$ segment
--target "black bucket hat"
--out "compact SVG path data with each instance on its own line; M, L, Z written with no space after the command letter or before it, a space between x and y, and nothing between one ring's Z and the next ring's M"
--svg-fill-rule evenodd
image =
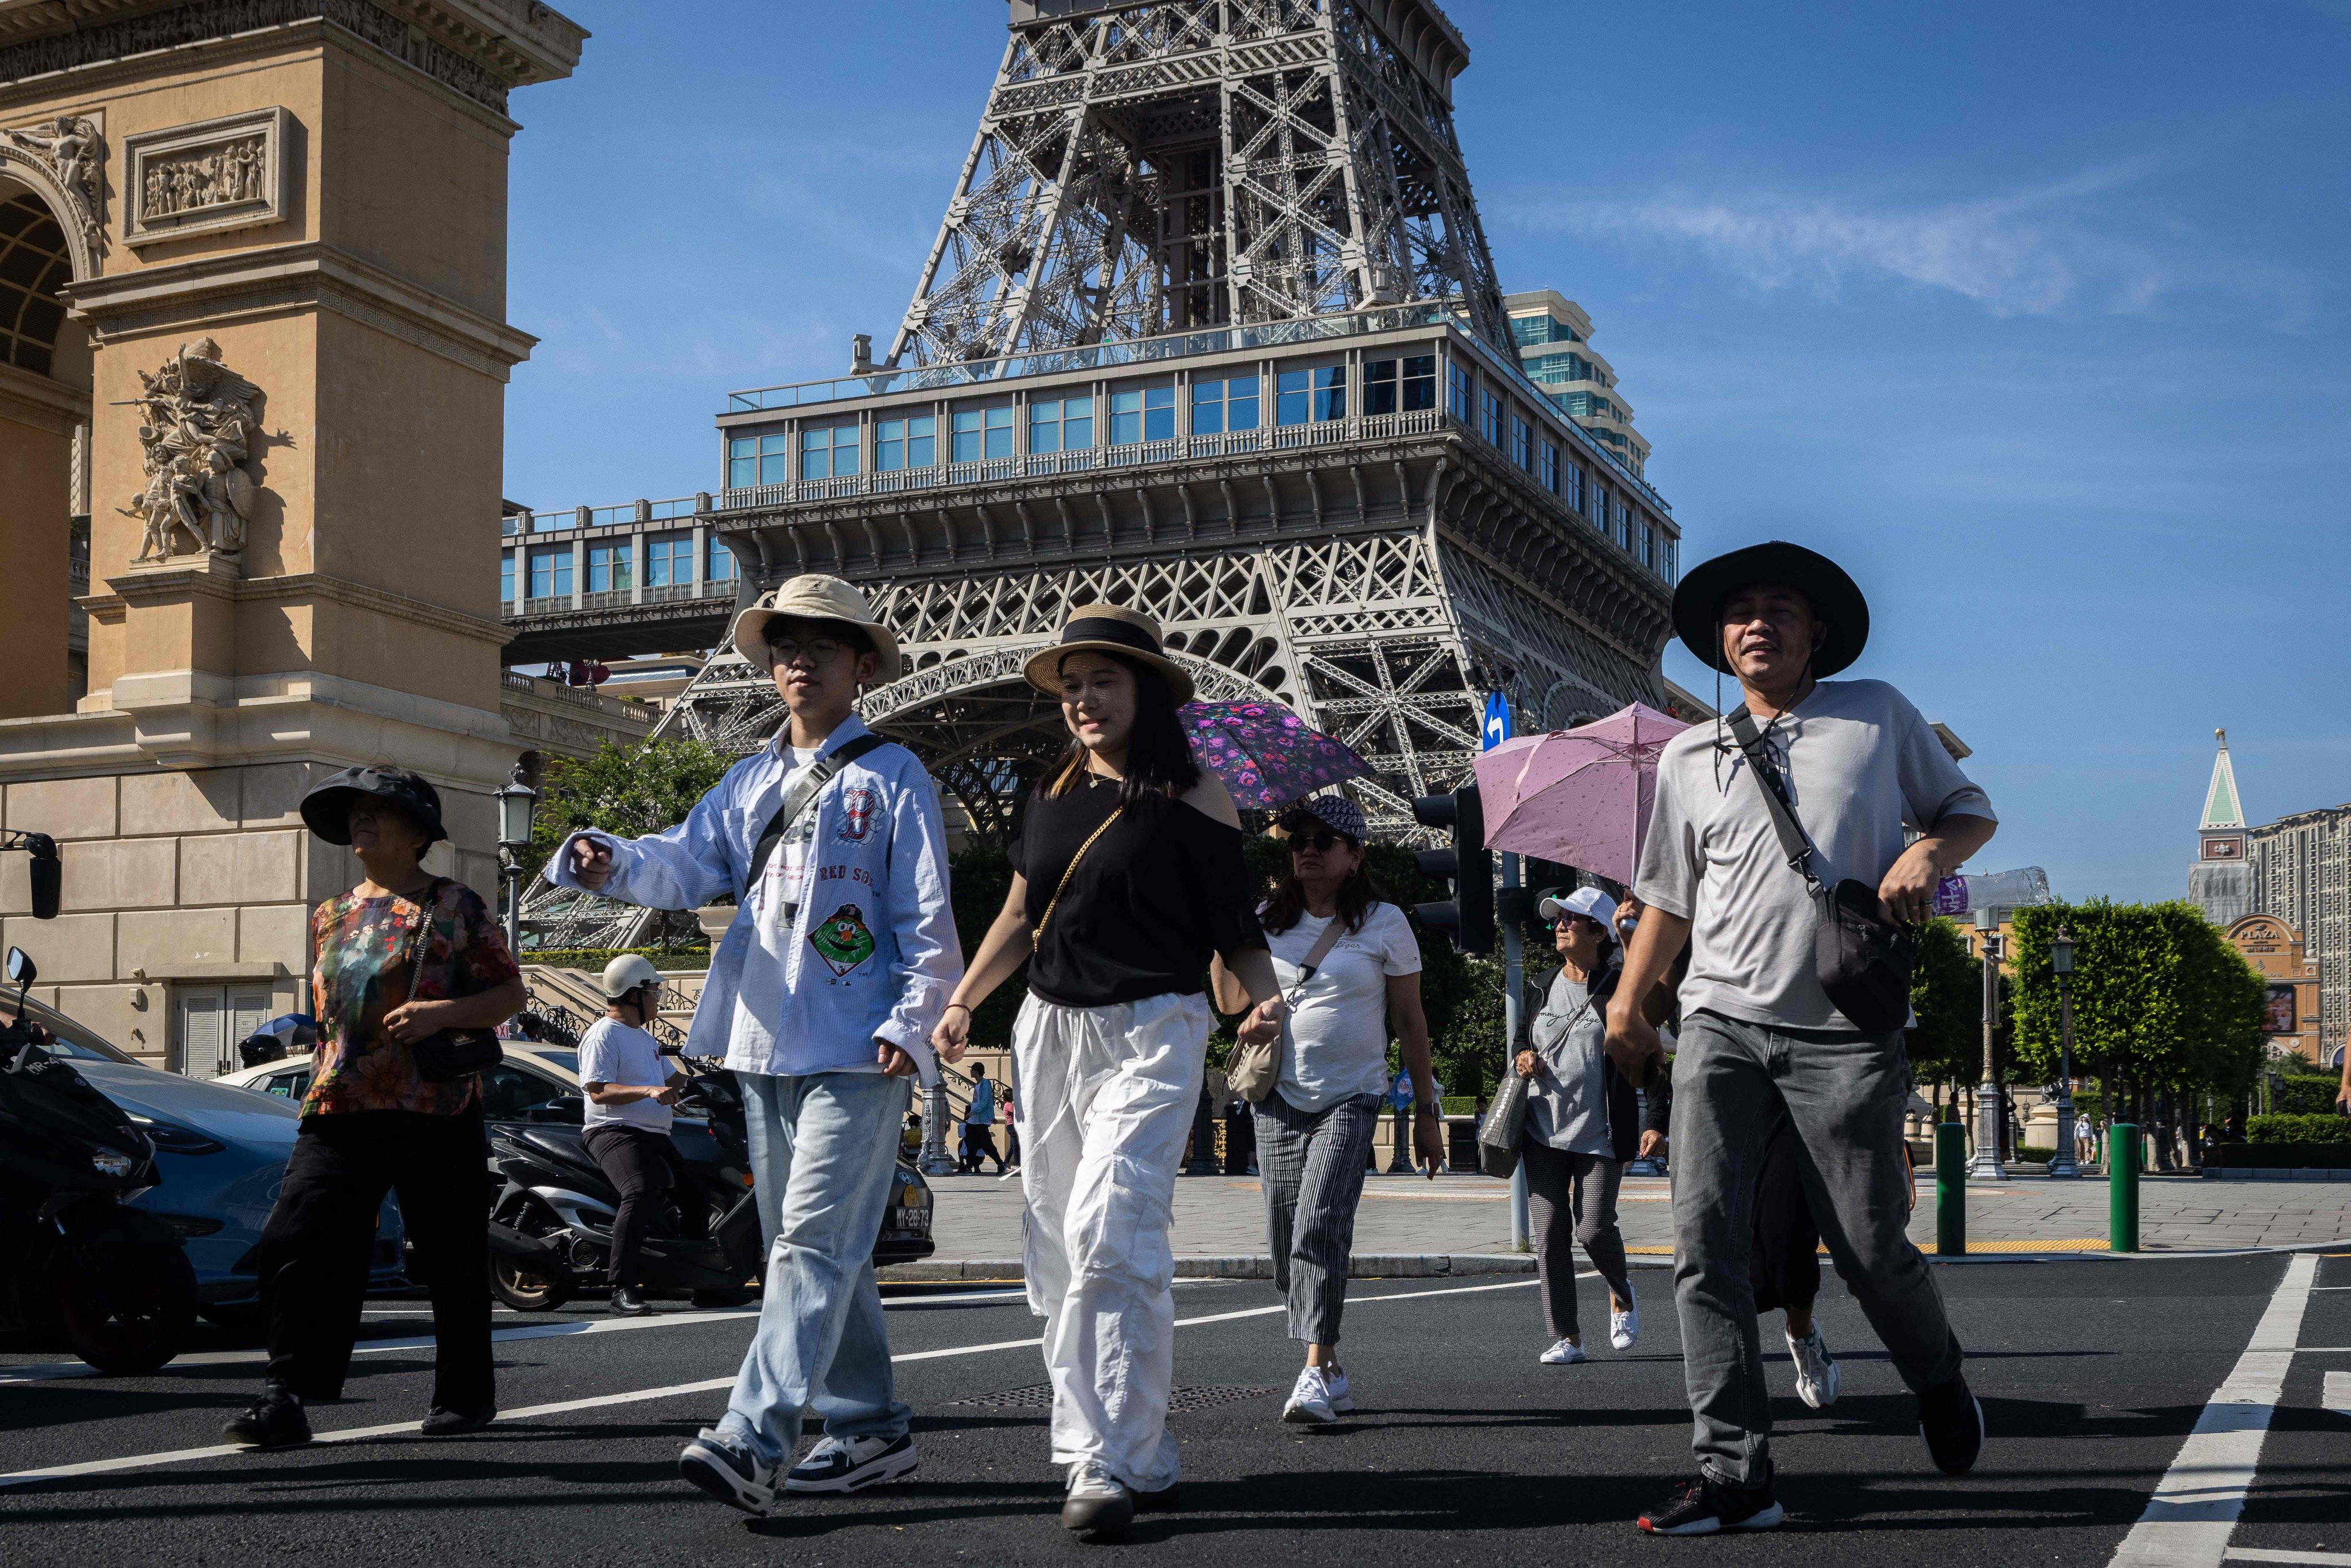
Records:
M347 818L352 800L360 796L376 797L401 810L425 829L427 845L448 837L442 822L441 800L434 785L417 774L400 768L371 767L346 768L330 776L307 792L299 806L304 821L317 837L329 843L347 846L350 841Z
M1811 674L1823 680L1847 668L1861 655L1869 633L1868 602L1854 580L1832 559L1792 542L1774 540L1735 550L1698 564L1683 576L1673 599L1672 618L1679 640L1702 664L1725 674L1735 674L1721 652L1720 611L1731 592L1760 581L1783 585L1803 593L1828 632L1812 658Z

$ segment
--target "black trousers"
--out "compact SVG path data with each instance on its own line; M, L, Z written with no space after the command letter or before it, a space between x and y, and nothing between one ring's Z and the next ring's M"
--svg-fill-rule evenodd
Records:
M638 1266L645 1233L667 1192L679 1189L680 1234L689 1239L701 1237L705 1228L703 1207L686 1187L674 1145L667 1134L625 1124L601 1124L586 1133L584 1144L618 1194L607 1278L609 1289L634 1288L638 1282Z
M404 1229L415 1247L415 1271L431 1296L436 1341L434 1406L471 1412L495 1403L486 1226L491 1195L480 1114L451 1116L405 1112L365 1112L308 1116L302 1121L279 1196L252 1255L269 1319L268 1378L307 1399L340 1398L360 1319L381 1205L388 1190L396 1193Z
M967 1123L963 1124L962 1166L968 1174L977 1174L983 1158L995 1160L998 1174L1008 1168L995 1143L993 1124L987 1124Z
M1809 1310L1820 1291L1821 1277L1818 1256L1821 1235L1803 1185L1792 1123L1783 1107L1767 1130L1757 1176L1750 1254L1750 1278L1757 1312L1783 1311L1792 1306Z

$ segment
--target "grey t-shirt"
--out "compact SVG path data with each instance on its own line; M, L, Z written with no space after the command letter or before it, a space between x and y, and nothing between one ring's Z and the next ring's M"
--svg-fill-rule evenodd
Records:
M1654 810L1636 876L1635 894L1645 903L1693 922L1691 964L1679 993L1685 1013L1705 1009L1735 1019L1793 1028L1851 1030L1819 985L1813 964L1814 910L1802 879L1788 867L1762 795L1727 727L1701 722L1669 740L1660 758ZM1905 848L1905 824L1924 831L1953 813L1997 821L1986 795L1962 774L1917 710L1892 686L1878 681L1823 682L1764 736L1814 852L1813 870L1827 885L1850 877L1876 886Z
M1572 978L1563 967L1553 977L1544 1005L1530 1026L1530 1043L1538 1057L1539 1070L1530 1085L1528 1135L1557 1150L1614 1158L1606 1115L1604 1075L1604 1020L1602 1009L1589 1004L1589 987Z

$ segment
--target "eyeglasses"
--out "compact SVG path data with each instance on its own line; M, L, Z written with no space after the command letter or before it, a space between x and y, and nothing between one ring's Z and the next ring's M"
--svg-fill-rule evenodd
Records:
M1310 835L1296 830L1292 831L1289 847L1293 854L1310 849L1325 853L1343 841L1342 836L1325 827Z
M803 660L810 669L822 669L847 650L846 645L838 642L820 638L802 644L792 639L770 640L768 645L774 664L786 664Z

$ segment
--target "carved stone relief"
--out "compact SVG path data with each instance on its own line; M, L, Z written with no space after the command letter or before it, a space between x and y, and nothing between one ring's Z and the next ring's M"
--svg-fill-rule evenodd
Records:
M104 178L107 147L99 121L89 117L60 116L53 120L5 131L7 141L30 155L52 172L73 210L62 216L78 226L94 247L103 237Z
M260 434L256 409L264 395L254 384L226 368L217 344L207 336L183 347L153 375L140 371L144 395L130 402L143 412L139 432L148 482L123 512L142 519L145 531L136 562L169 560L176 554L236 556L244 549L256 487L246 465ZM183 533L191 542L184 551L176 548Z
M133 246L189 235L276 223L286 218L289 172L287 155L287 110L275 107L205 121L133 135L125 139L127 237Z

